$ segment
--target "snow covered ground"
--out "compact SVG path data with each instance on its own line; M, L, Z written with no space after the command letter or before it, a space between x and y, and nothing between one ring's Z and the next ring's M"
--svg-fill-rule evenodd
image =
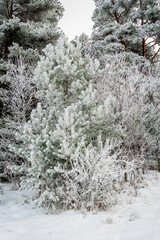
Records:
M95 214L90 214L84 215L78 212L70 211L57 214L46 214L44 210L40 209L33 209L33 206L28 204L23 204L25 197L25 192L13 191L7 190L7 186L2 196L0 193L0 240L160 240L160 174L149 174L147 177L148 187L139 190L138 196L134 196L122 194L122 204L116 205L113 209L106 213L106 212Z

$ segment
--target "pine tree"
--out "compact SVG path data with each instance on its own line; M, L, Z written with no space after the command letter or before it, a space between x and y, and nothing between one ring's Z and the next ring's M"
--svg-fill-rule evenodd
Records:
M155 62L158 58L159 61L159 57L158 54L160 50L159 46L160 42L160 37L159 33L160 29L160 8L159 1L157 0L149 0L143 1L145 0L140 0L136 2L136 5L134 10L131 15L131 21L135 24L137 25L137 30L138 34L137 34L141 41L141 46L139 50L139 55L143 56L151 61L151 63ZM157 46L157 48L154 47Z
M144 57L148 59L152 62L156 60L159 50L153 51L154 47L157 43L158 45L160 40L159 36L160 22L160 12L159 1L155 0L95 0L96 9L93 14L94 28L92 39L92 50L94 55L99 58L103 58L106 54L110 54L128 52L132 53L137 54Z
M42 49L47 43L55 41L58 38L59 34L56 27L61 16L62 16L63 10L61 3L57 0L52 1L50 0L41 1L21 0L23 1L17 0L16 1L10 0L1 0L0 3L1 6L0 11L0 21L1 43L1 56L4 60L8 58L9 48L13 43L17 43L25 48L38 48Z
M74 44L78 44L77 43L78 40L81 44L82 50L82 56L85 56L85 54L88 54L90 50L90 41L88 36L84 33L83 32L80 36L76 36L74 40L70 41Z
M31 112L31 120L26 125L22 137L25 147L22 151L31 163L31 167L29 171L30 178L29 183L39 191L39 195L38 204L45 206L54 206L55 202L58 201L56 188L62 184L61 179L55 169L56 165L61 163L64 168L69 170L71 166L71 159L76 150L79 142L84 141L86 146L93 145L97 151L99 147L98 142L100 135L104 145L106 138L111 138L120 139L123 134L121 126L117 124L117 115L114 114L114 100L109 97L104 103L99 101L96 89L96 78L100 77L102 73L99 69L99 63L97 60L93 61L89 55L82 56L81 45L78 41L76 44L69 43L64 39L60 39L55 47L48 45L44 51L44 55L38 64L34 77L37 89L37 97L39 101L37 108Z
M0 124L1 128L0 135L1 140L0 147L0 156L3 167L9 162L13 163L19 161L20 157L18 154L14 154L9 148L10 143L11 144L15 145L20 142L15 142L15 135L20 125L28 120L31 110L31 105L33 109L35 101L35 97L33 93L34 84L31 82L33 76L34 68L39 58L39 54L44 47L49 43L55 43L60 35L60 31L57 27L58 22L63 13L63 8L61 4L58 0L33 1L29 0L0 0L0 116Z

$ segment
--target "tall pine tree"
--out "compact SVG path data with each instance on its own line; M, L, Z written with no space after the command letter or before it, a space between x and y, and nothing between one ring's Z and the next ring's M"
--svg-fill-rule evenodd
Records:
M9 51L9 47L14 43L17 43L25 48L43 48L47 43L55 41L58 37L59 34L56 27L60 18L63 13L63 8L61 4L58 0L44 0L46 1L36 0L33 1L29 0L0 0L0 27L1 37L0 41L1 45L1 56L3 59L7 59Z
M131 52L139 55L144 57L148 59L152 62L156 61L156 57L157 57L160 49L153 51L155 46L160 43L160 37L159 33L160 27L160 8L158 0L100 0L94 0L96 8L93 14L94 28L92 39L93 51L96 57L102 58L103 55L108 54L120 53L127 52Z

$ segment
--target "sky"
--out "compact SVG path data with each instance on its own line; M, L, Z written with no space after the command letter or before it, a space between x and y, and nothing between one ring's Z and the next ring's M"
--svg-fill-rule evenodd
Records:
M83 32L89 36L91 35L92 31L93 23L91 19L93 12L95 8L94 1L92 0L60 0L65 10L64 14L61 20L60 19L59 27L64 31L66 35L69 39L70 40L74 39L76 35L78 36Z

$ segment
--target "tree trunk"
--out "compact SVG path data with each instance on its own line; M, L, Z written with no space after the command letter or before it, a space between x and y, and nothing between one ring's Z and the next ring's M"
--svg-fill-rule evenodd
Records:
M10 42L6 41L4 47L4 60L7 61L8 60L9 48L9 43Z

